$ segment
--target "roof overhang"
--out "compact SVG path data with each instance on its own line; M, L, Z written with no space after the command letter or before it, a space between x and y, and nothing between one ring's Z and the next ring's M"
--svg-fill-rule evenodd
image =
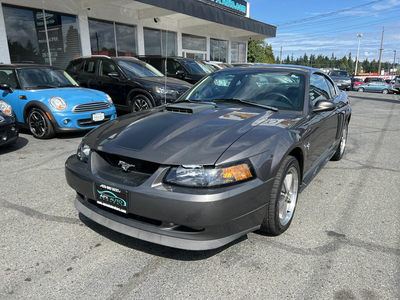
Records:
M159 18L166 18L174 20L178 23L179 28L188 29L192 32L207 33L211 36L216 33L223 32L233 39L235 38L248 40L249 39L264 39L276 36L276 26L271 25L237 14L231 12L215 5L211 1L193 0L124 0L80 0L82 8L86 8L104 4L108 4L133 9L137 11L137 15L140 20Z

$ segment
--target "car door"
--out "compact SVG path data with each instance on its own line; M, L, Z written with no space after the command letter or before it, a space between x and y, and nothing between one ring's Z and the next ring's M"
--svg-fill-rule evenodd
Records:
M337 137L338 132L339 116L336 109L334 110L318 112L314 112L313 108L319 100L326 100L334 102L335 99L338 95L329 79L323 74L316 73L311 75L309 87L309 104L310 110L308 118L306 133L304 137L304 145L307 149L307 156L306 169L310 168L316 165L324 164L330 155Z
M78 72L73 75L73 78L78 81L79 81L80 86L85 87L90 87L90 84L93 79L95 79L96 75L96 60L94 59L86 59L84 63L83 68Z
M10 85L11 90L0 90L0 98L8 103L12 108L19 122L24 122L23 115L23 109L27 102L28 102L25 96L20 99L20 86L18 83L15 69L9 68L2 68L0 71L0 83L5 83Z
M90 81L90 88L99 90L104 92L108 94L112 99L115 105L121 107L125 108L126 106L125 76L122 73L118 67L115 62L109 59L99 59L98 62L96 77Z

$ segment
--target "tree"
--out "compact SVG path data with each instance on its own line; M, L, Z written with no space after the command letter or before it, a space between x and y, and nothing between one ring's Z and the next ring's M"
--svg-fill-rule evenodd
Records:
M251 40L248 44L248 54L247 58L248 62L261 63L276 63L275 58L273 53L272 46L267 44L264 40ZM279 59L278 62L279 64Z

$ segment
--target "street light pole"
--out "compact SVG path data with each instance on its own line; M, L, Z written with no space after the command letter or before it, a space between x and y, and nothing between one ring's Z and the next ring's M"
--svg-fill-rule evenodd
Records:
M394 61L392 69L393 69L393 74L394 72L395 63L396 57L396 50L392 51L394 52Z
M358 48L356 60L355 75L357 75L358 71L358 67L359 53L360 43L360 39L362 36L362 34L357 34L358 39L359 37Z

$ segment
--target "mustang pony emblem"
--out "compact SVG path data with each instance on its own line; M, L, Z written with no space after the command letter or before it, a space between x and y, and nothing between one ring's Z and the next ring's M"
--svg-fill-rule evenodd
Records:
M136 166L132 164L129 164L123 161L119 161L118 165L121 165L121 167L124 172L128 172L130 168L134 168Z

